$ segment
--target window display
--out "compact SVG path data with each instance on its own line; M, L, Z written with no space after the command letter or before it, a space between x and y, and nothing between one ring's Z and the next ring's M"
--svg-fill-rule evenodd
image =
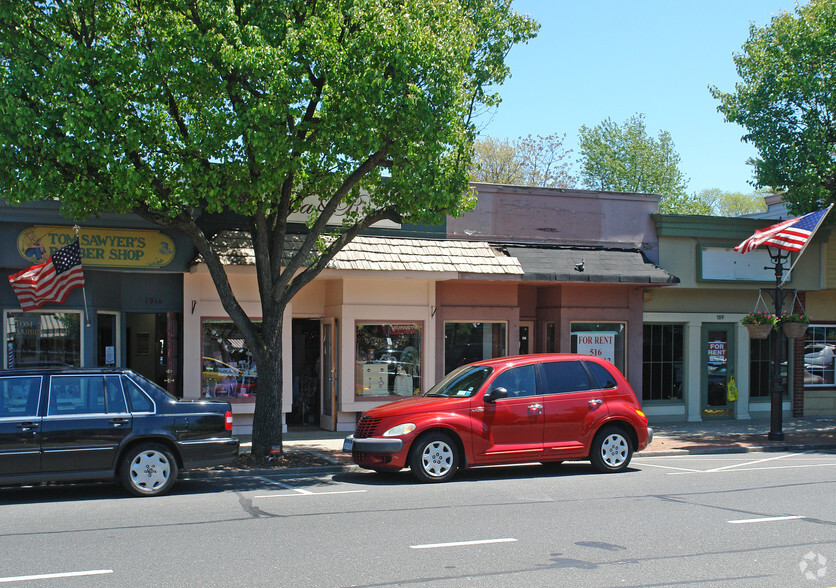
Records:
M6 317L6 367L10 369L17 368L54 366L58 367L81 366L81 312L7 312Z
M356 327L356 378L355 393L357 397L413 396L421 392L422 371L421 366L423 325L419 323L381 323L357 322Z
M211 398L237 399L254 401L257 381L257 366L252 355L247 349L243 337L238 329L230 320L203 320L202 338L202 369L201 396Z

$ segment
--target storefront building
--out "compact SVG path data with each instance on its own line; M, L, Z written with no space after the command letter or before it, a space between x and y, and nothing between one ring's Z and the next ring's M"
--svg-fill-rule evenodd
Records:
M48 304L33 312L23 312L8 279L11 274L47 260L51 254L75 239L74 225L60 214L57 203L41 202L12 207L3 205L0 226L0 297L4 351L1 366L7 368L47 365L64 366L128 366L176 394L182 394L182 319L183 301L182 276L193 256L191 244L184 236L160 229L129 215L102 215L94 220L80 223L78 234L86 287L72 290L63 305Z
M830 229L824 227L817 233L783 285L783 308L807 313L812 321L803 338L778 340L776 332L767 339L752 339L740 319L753 310L774 311L775 271L766 247L742 255L732 248L758 230L787 217L778 197L769 197L770 211L761 219L660 215L652 215L659 235L660 265L681 279L678 285L644 294L643 368L645 375L642 391L643 408L653 421L698 421L710 419L768 419L770 415L771 344L784 345L781 371L785 379L784 416L836 414L833 358L836 342L836 251ZM797 260L793 253L786 267Z
M318 277L295 297L286 311L283 343L292 360L284 362L283 426L316 425L329 430L351 431L362 412L379 404L423 392L454 367L479 359L524 353L577 351L607 357L620 368L638 391L642 385L642 317L644 292L677 282L676 278L653 263L651 255L657 251L655 231L649 215L659 205L656 196L540 189L480 184L477 208L458 219L449 219L443 234L405 235L395 227L360 237L347 246ZM236 432L251 431L258 372L240 334L225 314L205 265L196 263L184 277L184 392L187 397L221 397L233 403ZM216 242L226 244L225 261L234 291L248 313L258 318L259 306L252 250L243 234L221 234Z

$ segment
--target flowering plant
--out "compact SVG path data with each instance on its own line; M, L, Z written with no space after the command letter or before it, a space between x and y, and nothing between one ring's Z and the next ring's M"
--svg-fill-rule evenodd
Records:
M783 311L781 314L779 319L781 323L794 323L809 324L810 320L809 316L803 313L791 313L787 311Z
M745 325L754 324L775 326L778 321L778 317L774 314L763 311L759 311L757 312L751 312L742 318L741 323Z

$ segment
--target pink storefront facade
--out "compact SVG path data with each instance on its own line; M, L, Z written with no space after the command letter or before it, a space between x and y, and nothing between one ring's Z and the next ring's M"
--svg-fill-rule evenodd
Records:
M359 238L334 259L330 266L294 298L285 315L283 416L285 429L305 426L344 431L353 430L359 415L369 407L424 391L454 367L478 359L523 353L580 351L600 355L616 363L637 391L642 389L642 322L644 298L649 290L675 283L677 279L654 264L658 244L650 216L659 203L654 196L583 191L538 189L480 184L473 186L480 199L475 209L458 219L449 219L443 232L417 236L391 228ZM226 397L233 403L236 432L244 435L251 430L258 373L242 339L223 311L206 267L196 263L184 277L183 374L184 397ZM258 318L259 308L255 271L246 254L235 257L246 261L226 265L233 287L246 312Z

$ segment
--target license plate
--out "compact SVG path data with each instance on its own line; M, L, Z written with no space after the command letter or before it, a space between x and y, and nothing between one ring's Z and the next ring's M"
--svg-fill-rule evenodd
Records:
M353 444L353 438L346 438L344 441L343 447L343 451L346 452L352 452Z

